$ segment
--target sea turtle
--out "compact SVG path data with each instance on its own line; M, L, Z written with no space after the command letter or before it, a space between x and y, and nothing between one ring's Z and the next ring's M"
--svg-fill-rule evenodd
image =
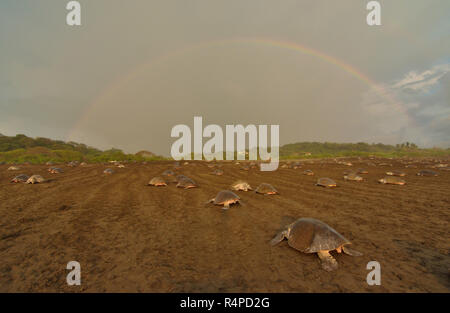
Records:
M51 169L50 167L48 171L53 174L63 173L63 170L59 168L53 167Z
M176 174L171 170L166 170L161 174L164 176L173 176Z
M241 170L249 171L250 169L251 168L247 165L243 165L241 168Z
M118 164L117 167L120 168L124 168L126 167L122 164Z
M378 180L379 183L387 184L404 185L406 184L406 182L398 177L394 176L387 176L383 178Z
M50 166L55 164L53 163L55 162L49 161L45 163L47 164L46 165Z
M353 172L351 173L347 174L349 175L344 175L344 179L346 180L353 181L362 181L363 179L362 177L357 174Z
M286 238L289 246L303 253L317 253L321 261L322 268L327 271L332 271L338 269L338 264L335 258L329 252L335 250L339 253L343 252L352 256L361 256L361 253L348 247L351 243L344 237L331 227L323 222L313 218L300 218L293 223L288 225L285 229L278 233L270 242L272 246L277 244Z
M67 165L67 166L72 167L76 167L78 165L78 161L70 161Z
M430 170L422 170L416 174L419 176L438 176L438 173L434 171Z
M191 179L185 176L178 179L178 185L177 183L176 187L187 189L191 188L195 188L198 187L196 183Z
M158 176L159 177L156 177L152 178L148 184L148 185L155 186L167 186L167 184L163 178Z
M223 175L224 171L223 173L223 170L219 169L215 169L212 173L214 175L220 176Z
M238 180L232 184L231 188L236 191L245 191L252 190L251 186L246 182L241 180Z
M358 168L356 172L358 174L368 174L368 171L367 170L362 168Z
M327 177L323 178L319 178L316 184L317 186L328 187L336 187L337 185L335 181L329 178L325 178Z
M115 171L109 168L108 168L106 169L105 169L103 173L106 174L113 174L114 172Z
M11 171L15 171L20 170L20 168L15 166L11 166L6 170Z
M213 203L216 205L223 205L223 209L227 209L229 208L231 204L239 203L240 201L240 197L233 192L228 190L222 190L217 194L215 198L211 199L208 203Z
M271 195L278 194L278 192L272 185L265 183L261 183L255 191L257 193L268 195Z
M21 174L17 176L12 179L11 182L14 183L26 182L29 178L28 176L24 174Z
M390 171L386 172L386 175L391 176L397 176L401 177L406 176L406 173L405 173L401 171L400 171L392 170L394 171Z
M31 178L30 176L26 182L27 184L31 184L40 183L44 182L45 180L42 176L38 175L32 175Z
M303 173L304 175L313 176L314 174L314 172L313 171L308 169L309 170L305 170Z

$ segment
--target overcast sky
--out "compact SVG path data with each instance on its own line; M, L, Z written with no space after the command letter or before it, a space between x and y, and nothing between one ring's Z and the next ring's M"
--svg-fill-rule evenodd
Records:
M193 125L193 116L203 116L203 124L280 124L280 144L304 141L363 142L380 142L392 144L409 141L425 147L450 147L450 1L424 0L381 1L381 26L368 26L366 22L366 0L333 1L267 0L159 0L112 0L80 1L82 26L72 27L66 24L66 0L1 0L0 5L0 132L6 135L25 134L81 142L103 149L115 147L131 153L144 149L168 156L174 139L170 137L171 128L178 124ZM311 54L268 43L273 41L285 42L310 48L319 52ZM370 83L353 72L360 72Z

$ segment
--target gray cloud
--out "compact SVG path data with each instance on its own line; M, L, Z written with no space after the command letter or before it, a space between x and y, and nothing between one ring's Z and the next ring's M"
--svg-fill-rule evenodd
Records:
M144 149L167 155L171 145L170 130L176 124L192 124L194 115L202 115L208 124L280 124L281 143L309 140L346 142L359 141L395 143L408 140L425 145L448 145L447 123L449 114L448 61L450 42L445 31L450 26L447 13L450 9L449 1L382 1L382 27L370 27L365 24L365 1L310 1L290 0L279 2L264 0L232 1L127 1L112 0L82 1L82 27L73 29L65 25L65 2L56 0L28 1L3 0L0 4L0 42L2 49L0 56L0 132L11 135L16 133L74 140L102 148L119 147L131 152ZM350 65L380 84L400 105L395 105L344 68L319 57L274 46L246 43L198 44L236 38L264 38L286 41L310 47ZM445 71L434 64L443 64L448 67Z

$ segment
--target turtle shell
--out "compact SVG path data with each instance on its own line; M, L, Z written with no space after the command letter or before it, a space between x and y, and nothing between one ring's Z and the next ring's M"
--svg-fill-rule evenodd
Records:
M305 170L303 173L304 175L313 176L314 174L314 172L313 171L308 169L309 170Z
M348 240L331 227L323 222L319 220L311 218L301 218L289 226L288 243L290 247L305 253L315 253L324 250L328 251L336 249L345 244L351 244Z
M235 190L246 190L244 191L250 190L252 189L250 185L246 182L241 180L234 182L231 187Z
M26 182L29 178L28 176L24 174L21 174L17 176L12 179L11 182L17 183L22 182Z
M361 181L362 179L362 177L358 175L354 172L353 172L351 173L350 173L344 176L345 181L346 180L355 181Z
M223 204L227 201L232 200L238 200L241 198L233 192L228 190L222 190L224 191L220 191L216 196L214 200L214 204L221 205L219 204Z
M399 171L389 171L385 173L387 174L385 175L394 176L399 176L401 177L406 176L406 173Z
M59 173L63 173L63 170L59 168L50 168L49 171L50 173L55 174Z
M157 176L159 177L156 177L152 178L148 184L149 185L155 186L156 185L166 185L166 184L165 180L161 177Z
M438 176L438 173L434 171L430 170L422 170L416 174L419 176Z
M166 170L161 174L164 176L173 176L176 174L171 170Z
M261 183L255 191L256 191L256 193L264 194L275 193L277 194L278 192L272 185L265 183Z
M324 177L326 178L319 178L317 184L318 186L329 187L333 187L337 186L336 182L334 180Z
M224 170L219 169L215 169L212 173L212 174L220 176L221 174L222 176L224 172L222 171Z
M45 181L45 180L42 176L38 175L31 175L33 176L29 177L27 181L25 182L29 184L41 183Z
M400 185L405 184L405 181L402 179L398 177L394 176L387 176L383 178L384 182L382 183L387 184L398 184Z
M112 169L108 168L106 169L105 169L103 173L106 174L113 174L114 172Z

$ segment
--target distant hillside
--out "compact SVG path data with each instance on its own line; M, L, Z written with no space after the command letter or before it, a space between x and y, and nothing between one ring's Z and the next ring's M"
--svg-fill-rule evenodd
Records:
M0 136L0 162L15 163L44 163L48 161L52 161L57 163L62 162L76 161L97 162L105 162L113 160L122 161L138 161L164 159L149 152L145 155L131 154L127 154L118 149L112 149L104 151L83 144L72 142L67 142L45 138L32 138L19 134L15 136Z
M301 143L288 144L280 147L280 158L288 159L291 158L313 158L328 157L351 156L363 156L374 155L386 157L417 156L450 156L450 149L442 149L438 148L428 149L422 149L413 143L404 143L395 145L388 145L379 143L375 144L359 143L333 143L327 142L323 143L315 142L299 142Z

